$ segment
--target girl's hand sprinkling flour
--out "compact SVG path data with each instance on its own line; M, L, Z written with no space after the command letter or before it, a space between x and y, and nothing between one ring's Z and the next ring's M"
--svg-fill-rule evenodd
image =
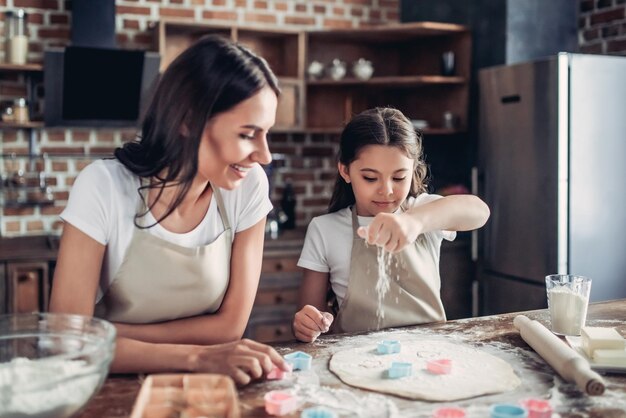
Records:
M423 232L422 223L417 219L404 213L397 214L393 213L378 213L373 219L370 225L358 227L357 233L360 237L366 240L368 244L382 247L389 252L398 252L416 240L419 234Z
M304 342L313 342L318 338L320 334L328 332L334 319L333 315L328 312L322 312L312 305L305 305L300 311L295 314L293 325L294 334L297 339Z

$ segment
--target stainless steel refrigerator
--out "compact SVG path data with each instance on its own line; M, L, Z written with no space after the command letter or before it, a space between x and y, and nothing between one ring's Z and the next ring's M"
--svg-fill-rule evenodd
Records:
M479 287L479 308L481 315L547 307L544 275L558 272L585 275L592 278L591 301L626 298L626 57L561 53L555 56L530 62L484 69L479 72L480 112L478 191L491 208L491 219L478 235Z

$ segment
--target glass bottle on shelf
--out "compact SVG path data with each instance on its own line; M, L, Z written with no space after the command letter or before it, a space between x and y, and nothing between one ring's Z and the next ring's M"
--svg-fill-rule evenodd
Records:
M27 16L27 15L23 9L19 9L12 11L6 11L5 14L4 24L5 28L5 62L12 64L26 64L28 52Z
M30 118L29 116L29 112L26 100L23 98L18 98L14 100L13 111L13 118L14 122L19 123L25 123L29 122Z

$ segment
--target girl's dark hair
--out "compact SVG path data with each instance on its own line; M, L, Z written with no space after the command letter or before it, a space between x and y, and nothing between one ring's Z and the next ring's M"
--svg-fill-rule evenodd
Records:
M338 162L347 166L358 158L360 151L365 147L371 145L381 145L397 147L408 157L414 160L415 167L408 196L414 197L426 191L427 166L423 158L422 141L422 133L414 128L409 120L398 110L391 108L373 108L365 111L355 116L345 127L341 135L338 158ZM330 214L354 204L355 198L352 187L338 174L328 210Z
M149 188L160 188L157 200L161 197L165 184L182 186L164 214L157 223L168 217L184 198L197 172L199 146L206 123L217 114L227 111L255 94L267 85L279 96L278 81L265 60L242 46L217 35L205 36L180 54L168 67L159 82L144 116L139 140L129 142L114 151L115 157L127 168L139 177L154 179L150 185L140 187L139 191ZM135 221L146 214L137 214Z

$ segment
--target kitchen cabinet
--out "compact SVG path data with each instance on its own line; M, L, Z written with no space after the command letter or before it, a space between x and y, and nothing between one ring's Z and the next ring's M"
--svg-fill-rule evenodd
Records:
M244 336L263 342L289 341L294 339L291 326L294 315L298 307L298 295L302 274L297 264L302 246L302 240L297 240L289 245L281 247L273 247L274 242L266 243L259 286L251 316Z
M441 247L440 260L441 296L448 320L466 318L472 316L472 284L476 277L475 264L469 255L469 249L470 243L459 236L452 242L444 240Z
M445 23L421 22L366 28L316 31L277 29L258 29L160 20L155 27L156 47L162 56L162 71L183 50L203 35L214 33L237 41L264 57L278 77L283 93L279 101L277 121L273 131L323 133L338 133L351 116L365 109L377 106L393 106L404 112L409 119L426 121L428 127L423 129L425 134L450 134L467 131L471 46L471 34L465 26ZM347 64L346 77L336 80L324 75L320 78L308 78L306 69L316 61L327 67L336 58ZM356 79L351 70L352 64L361 58L371 61L374 69L373 76L366 80ZM441 76L441 62L443 53L452 51L455 57L454 74ZM443 115L448 112L447 124Z
M56 258L56 238L47 236L0 239L0 314L11 313L26 313L40 311L47 311L48 307L50 289Z
M27 313L41 311L47 311L49 295L49 270L48 263L44 261L37 262L10 262L6 264L6 313Z

